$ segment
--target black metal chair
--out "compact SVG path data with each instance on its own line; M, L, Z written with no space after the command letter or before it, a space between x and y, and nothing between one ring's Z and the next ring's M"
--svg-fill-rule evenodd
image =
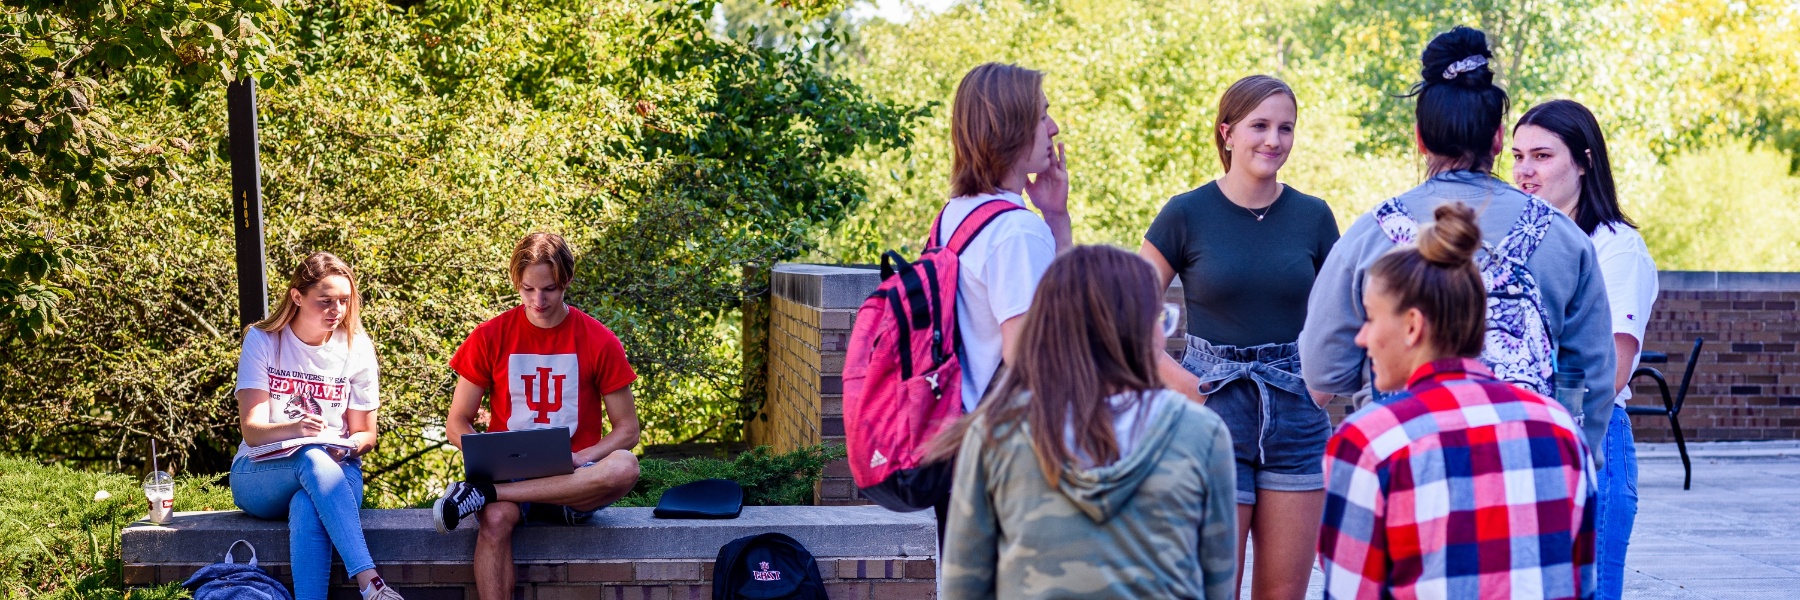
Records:
M1626 406L1627 415L1664 415L1670 422L1684 469L1684 490L1691 489L1691 464L1679 418L1704 341L1703 337L1697 337L1689 354L1683 376L1675 396L1671 397L1668 384L1662 373L1653 367L1641 366L1632 373L1631 381L1640 376L1649 376L1655 381L1661 394L1662 406ZM1667 362L1667 357L1664 353L1644 352L1639 362Z

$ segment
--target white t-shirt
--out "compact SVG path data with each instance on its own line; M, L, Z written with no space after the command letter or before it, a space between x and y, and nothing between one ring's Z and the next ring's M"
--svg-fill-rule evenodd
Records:
M246 330L238 366L236 390L258 389L270 392L270 400L262 406L271 425L298 421L307 413L319 415L326 424L319 437L346 437L344 414L347 409L370 411L379 408L378 369L374 347L366 333L356 333L353 344L346 333L337 330L325 344L313 347L297 339L287 327L274 334L252 327ZM241 441L238 456L246 455L249 446Z
M1627 334L1638 340L1641 351L1646 330L1659 289L1657 268L1640 233L1635 229L1620 223L1600 224L1591 236L1606 289L1612 316L1612 329L1615 334ZM1632 395L1628 385L1615 396L1615 404L1622 407ZM1633 356L1631 368L1635 371L1639 363L1638 357Z
M962 345L959 355L963 367L962 398L966 410L974 411L1002 360L1003 339L1000 324L1028 311L1038 282L1056 255L1054 238L1046 222L1034 212L1024 210L1004 212L977 235L959 256L957 316ZM961 222L979 206L993 199L1005 199L1023 207L1024 199L1018 194L1003 191L997 194L958 197L947 201L940 224L939 239L947 243Z

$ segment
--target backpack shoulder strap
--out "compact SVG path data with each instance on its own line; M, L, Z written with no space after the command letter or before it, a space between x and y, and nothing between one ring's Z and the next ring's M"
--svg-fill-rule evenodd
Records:
M953 233L947 244L940 242L941 221L943 214L942 209L933 222L927 247L943 247L958 255L990 223L1001 214L1015 210L1022 210L1024 208L1005 199L996 199L985 202L964 218Z
M1418 222L1405 207L1404 203L1397 197L1393 197L1379 204L1374 210L1374 217L1378 225L1391 241L1397 244L1413 243L1416 239L1418 227Z
M1527 195L1527 204L1520 216L1506 236L1502 239L1494 250L1496 254L1523 263L1533 255L1544 239L1553 220L1556 209L1540 198L1534 195Z

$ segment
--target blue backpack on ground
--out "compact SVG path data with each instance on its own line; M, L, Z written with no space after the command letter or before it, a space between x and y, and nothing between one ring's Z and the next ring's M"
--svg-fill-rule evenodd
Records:
M735 539L722 547L715 563L713 577L713 600L824 600L828 597L815 558L799 542L784 534L772 532Z
M294 600L288 589L258 566L254 548L248 541L238 540L227 549L223 562L205 566L181 585L192 592L194 600ZM248 563L235 563L232 553L240 543L248 548L251 555Z

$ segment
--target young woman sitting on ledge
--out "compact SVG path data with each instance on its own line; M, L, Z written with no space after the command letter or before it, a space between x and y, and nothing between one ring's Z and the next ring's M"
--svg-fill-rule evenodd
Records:
M250 515L266 519L286 518L289 523L290 558L295 596L300 600L326 599L333 547L367 600L401 600L401 596L383 583L367 548L360 521L363 487L360 457L377 446L376 411L380 404L375 348L359 322L360 304L353 272L347 264L328 252L315 252L297 266L272 316L246 329L238 367L237 398L243 440L232 467L229 481L235 504ZM286 457L252 461L250 447L306 437L342 438L351 446L305 445Z

